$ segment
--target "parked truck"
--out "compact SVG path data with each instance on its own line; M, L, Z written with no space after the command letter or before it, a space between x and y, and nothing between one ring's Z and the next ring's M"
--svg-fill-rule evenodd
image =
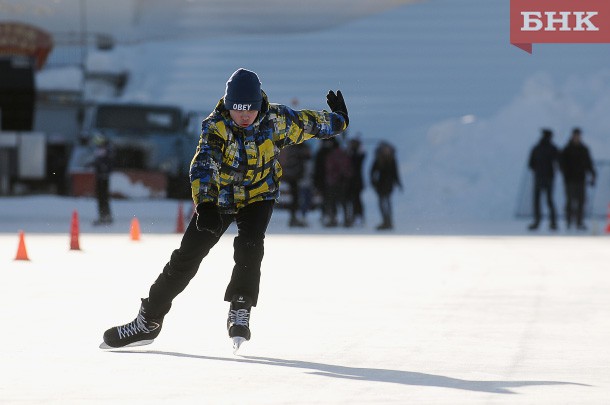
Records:
M111 102L87 106L84 110L82 131L78 143L73 149L68 167L68 171L73 195L82 196L91 196L94 192L94 173L90 165L93 155L95 139L102 137L110 141L114 151L114 169L110 183L110 193L116 196L131 197L154 197L187 198L191 195L188 174L189 168L199 137L199 125L201 117L193 113L186 113L178 106L137 103L123 103Z

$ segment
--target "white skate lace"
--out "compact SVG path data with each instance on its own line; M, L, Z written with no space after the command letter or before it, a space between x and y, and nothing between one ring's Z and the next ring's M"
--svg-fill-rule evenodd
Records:
M134 335L140 332L147 333L151 332L146 325L147 323L144 317L142 312L140 312L135 320L128 324L117 327L118 333L120 339Z
M233 325L237 325L244 326L248 327L249 323L249 311L246 309L232 310L232 308L229 312L229 316L230 324Z

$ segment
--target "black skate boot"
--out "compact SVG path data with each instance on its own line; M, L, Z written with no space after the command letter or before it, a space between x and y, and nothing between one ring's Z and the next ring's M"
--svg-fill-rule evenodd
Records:
M251 334L249 327L250 312L252 307L252 301L249 297L240 295L234 295L231 302L227 320L227 329L230 337L232 338L234 350L236 352L244 341L250 340Z
M146 309L147 299L142 299L142 303L137 317L132 322L111 328L106 331L103 336L104 342L99 347L105 349L146 345L152 343L159 334L162 326L163 317L155 319L150 318L146 316Z

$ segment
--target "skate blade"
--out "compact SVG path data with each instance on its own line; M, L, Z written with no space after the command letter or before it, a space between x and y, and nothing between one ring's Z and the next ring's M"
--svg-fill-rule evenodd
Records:
M154 338L150 340L144 340L132 343L124 346L116 347L112 347L108 345L104 342L101 343L99 347L101 349L118 349L134 347L146 345L148 345L154 342Z
M246 341L246 339L242 337L233 337L233 352L235 355L238 351L242 343Z

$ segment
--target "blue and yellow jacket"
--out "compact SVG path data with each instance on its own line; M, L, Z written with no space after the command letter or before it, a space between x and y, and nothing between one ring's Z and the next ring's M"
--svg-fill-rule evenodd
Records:
M202 123L202 131L199 143L190 166L190 179L194 203L212 202L218 207L222 213L234 213L241 208L253 202L278 199L279 193L279 183L283 172L279 162L279 154L282 148L314 138L324 139L332 137L344 131L348 125L342 115L326 111L294 110L284 105L268 103L267 95L263 93L263 103L259 114L255 122L247 128L242 128L233 122L222 98L214 110Z

